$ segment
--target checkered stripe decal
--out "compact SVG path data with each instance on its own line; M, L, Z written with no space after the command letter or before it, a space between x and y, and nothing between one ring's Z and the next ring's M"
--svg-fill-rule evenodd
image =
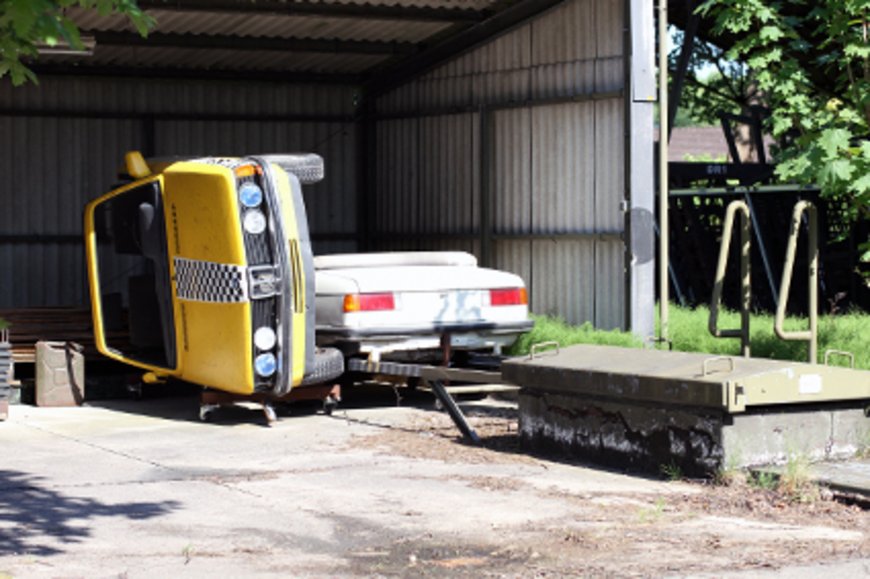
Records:
M242 266L218 263L175 257L175 276L176 292L179 299L193 301L216 303L238 303L248 301L247 286L245 279L246 268Z

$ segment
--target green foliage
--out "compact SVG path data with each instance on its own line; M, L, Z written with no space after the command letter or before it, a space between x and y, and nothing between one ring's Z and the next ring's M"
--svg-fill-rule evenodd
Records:
M748 113L750 107L761 102L752 70L743 62L729 59L725 51L713 44L696 40L695 48L690 58L674 126L692 125L697 126L720 126L719 113L743 114ZM683 42L684 32L675 30L672 35L674 39L674 47L669 56L669 68L676 69ZM691 118L691 123L680 119Z
M663 476L668 480L672 482L683 480L684 478L683 472L679 466L673 463L660 465L660 471Z
M11 325L7 322L2 318L0 318L0 330L8 329L7 328Z
M641 348L644 343L629 332L595 330L589 323L578 326L572 326L559 319L546 316L534 316L535 326L533 330L520 337L509 352L514 355L527 354L533 344L549 341L558 341L562 347L579 343ZM671 305L669 317L669 334L675 350L735 356L740 356L740 343L738 339L715 338L707 330L709 309L705 307L691 309ZM855 354L855 368L870 369L870 332L865 331L870 325L870 315L859 313L849 313L840 315L821 316L819 320L819 353L831 349L846 351ZM783 341L776 337L773 330L774 319L772 315L758 314L752 316L750 323L752 356L763 358L802 361L807 361L807 346L805 342ZM726 310L720 310L719 328L739 328L740 314ZM790 331L808 328L807 319L786 318L785 329ZM844 363L842 358L834 358L832 364Z
M759 471L754 473L750 480L751 484L763 490L775 490L778 485L778 477L775 473L767 471Z
M49 46L66 45L74 49L83 49L78 28L72 20L65 15L65 9L76 7L94 9L101 15L116 13L127 17L140 34L145 35L154 24L154 20L139 8L135 0L0 0L0 78L9 75L14 85L18 86L28 81L36 82L36 77L27 64L31 60L37 58L39 45Z
M640 523L645 524L652 524L658 522L662 517L665 511L666 503L663 498L659 497L656 500L654 505L648 508L644 508L639 511L638 516Z
M533 345L545 342L556 341L563 347L574 344L592 344L631 347L640 347L644 344L632 334L615 330L611 331L597 330L588 322L580 326L573 326L568 324L563 320L555 317L534 315L535 325L531 331L521 335L517 341L510 349L511 355L519 355L528 354Z
M758 90L772 110L770 127L774 136L784 147L779 153L777 174L784 181L819 185L824 195L848 200L848 216L853 220L870 218L870 74L870 7L867 0L786 0L775 2L759 0L707 0L699 9L700 13L715 18L714 33L737 35L737 39L727 54L728 58L746 63L751 70ZM870 256L870 240L863 244L865 262Z

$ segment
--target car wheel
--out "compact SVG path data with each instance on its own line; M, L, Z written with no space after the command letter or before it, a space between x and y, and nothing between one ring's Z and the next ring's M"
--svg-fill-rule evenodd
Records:
M314 367L306 374L301 384L302 386L326 382L334 379L340 376L344 371L344 358L341 352L334 348L316 348Z

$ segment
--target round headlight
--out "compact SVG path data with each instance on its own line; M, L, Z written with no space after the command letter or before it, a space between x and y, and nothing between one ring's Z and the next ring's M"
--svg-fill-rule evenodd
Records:
M261 211L255 209L246 211L243 217L243 226L245 231L251 234L262 234L266 229L267 223L265 214Z
M259 350L270 350L275 346L277 339L275 331L272 328L264 326L259 328L255 331L253 339L256 346Z
M265 353L257 356L254 362L255 370L257 374L263 377L268 377L273 375L277 369L277 361L275 356L270 353Z
M260 187L254 183L249 181L242 184L239 190L239 197L241 202L245 207L252 208L258 207L262 203L263 197L263 193Z

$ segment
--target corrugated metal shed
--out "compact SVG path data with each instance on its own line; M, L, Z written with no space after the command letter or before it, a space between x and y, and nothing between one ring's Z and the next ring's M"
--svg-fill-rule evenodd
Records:
M155 83L133 80L44 78L39 86L0 91L0 166L12 168L0 188L0 269L8 283L0 283L0 308L87 304L87 293L82 241L82 211L86 202L107 191L115 181L124 150L140 149L156 156L195 155L227 155L282 151L313 151L328 159L328 178L305 191L316 251L356 249L357 127L353 120L353 89L337 86L283 86L266 83L231 84L219 81L200 81ZM307 115L318 115L310 121L299 120Z
M0 269L14 272L15 286L0 284L0 307L85 303L80 218L82 204L109 187L122 151L135 147L153 155L224 154L296 150L319 151L327 161L327 180L305 193L316 251L324 252L369 249L463 249L476 253L485 263L520 273L530 284L533 310L606 327L634 327L636 313L648 307L634 284L632 257L626 247L628 210L650 206L644 150L651 146L652 103L629 100L626 71L633 70L626 54L649 56L648 35L631 32L651 13L644 0L137 0L158 24L143 40L124 18L71 7L66 13L94 45L90 54L43 54L35 64L41 85L14 89L0 79L0 164L17 169L0 191L5 210L0 216ZM628 142L641 172L629 167ZM647 243L648 232L632 236L632 243Z
M394 200L413 198L423 203L425 217L407 238L413 248L430 248L435 239L493 240L492 265L516 272L530 283L533 311L558 314L575 323L588 321L605 328L626 327L625 259L625 125L623 37L624 7L622 0L571 0L493 41L378 99L379 127L398 126L390 117L402 116L401 147L395 148L396 138L377 139L386 145L376 153L380 166L391 166L419 151L425 159L436 158L447 142L455 156L485 162L474 176L458 168L436 201L427 201L428 190L414 180L384 179L385 173L379 171L375 194L378 234L388 233L393 245L416 216L391 209ZM481 203L491 204L491 223L481 223ZM482 198L479 175L485 170L490 189ZM422 179L428 185L445 181L438 172ZM489 152L489 159L481 160L481 146ZM472 126L456 127L458 117ZM469 110L463 117L456 110Z

